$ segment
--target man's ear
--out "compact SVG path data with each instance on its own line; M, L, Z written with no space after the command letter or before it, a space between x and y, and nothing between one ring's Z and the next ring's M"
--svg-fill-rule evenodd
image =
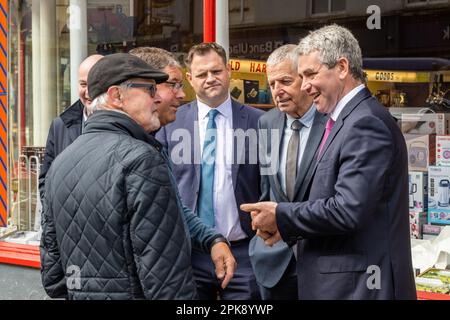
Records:
M192 86L192 74L190 72L186 72L186 77L191 86Z
M339 74L339 79L343 80L347 77L350 72L349 67L349 62L347 58L343 57L340 57L338 61L336 66Z
M110 88L109 86L107 93L108 99L112 105L118 109L122 109L123 101L123 94L119 87L117 86L111 86Z

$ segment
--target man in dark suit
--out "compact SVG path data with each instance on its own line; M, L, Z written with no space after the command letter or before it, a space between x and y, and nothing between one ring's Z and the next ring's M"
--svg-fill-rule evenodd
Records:
M266 113L259 120L261 152L259 159L268 159L267 163L261 164L262 194L260 201L290 202L297 202L307 200L306 189L312 177L312 173L316 159L315 154L320 144L325 129L326 115L316 112L315 107L312 103L312 98L300 90L302 83L297 71L297 60L293 53L297 45L289 44L276 49L269 57L267 61L267 76L273 99L277 107ZM250 241L249 254L263 300L298 300L296 266L296 260L293 249L281 240L272 246L267 246L261 237L256 236Z
M254 234L251 227L251 219L247 214L239 210L239 205L250 200L258 201L260 194L260 180L257 159L257 139L245 139L245 132L257 137L257 123L262 111L240 104L230 98L229 89L231 71L228 65L224 49L215 43L202 43L191 48L186 59L188 69L187 77L197 96L196 100L179 108L174 122L165 126L157 133L157 137L167 149L173 162L173 170L183 203L198 215L205 224L213 227L227 238L231 244L232 252L237 262L237 268L232 279L226 288L222 289L214 274L214 267L209 256L193 249L192 262L200 299L216 299L218 295L223 299L259 299L259 293L248 255L248 242ZM233 134L237 137L242 144L234 139Z
M408 213L408 179L406 145L400 130L388 112L370 93L365 86L365 75L362 69L362 58L359 44L350 31L336 24L319 29L302 39L296 51L299 55L298 72L303 79L302 90L312 97L318 111L330 115L319 150L308 201L293 203L280 203L266 202L241 206L246 211L251 212L253 226L269 245L281 239L290 244L297 243L297 267L300 299L415 299L416 295L412 268Z

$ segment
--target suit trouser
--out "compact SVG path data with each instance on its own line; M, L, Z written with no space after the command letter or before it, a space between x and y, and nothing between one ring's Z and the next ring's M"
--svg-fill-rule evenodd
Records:
M291 260L288 265L285 271L279 282L272 288L268 288L258 284L260 289L262 300L298 300L298 285L297 281L296 260L293 254Z
M231 242L231 250L237 262L237 268L234 273L234 276L225 289L221 289L221 283L216 277L214 265L209 254L201 253L195 250L192 253L192 262L195 280L196 280L198 296L200 300L216 300L218 297L222 300L260 300L260 295L248 254L248 249L249 239Z

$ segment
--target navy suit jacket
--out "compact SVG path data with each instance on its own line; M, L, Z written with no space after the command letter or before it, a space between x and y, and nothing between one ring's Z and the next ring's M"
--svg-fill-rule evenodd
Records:
M287 196L282 189L278 174L278 170L280 158L281 144L283 137L286 120L286 114L282 112L276 107L261 117L259 121L259 129L262 129L260 138L261 150L260 159L266 158L264 167L261 163L262 168L270 166L274 166L275 171L267 172L262 171L261 177L262 183L262 194L259 201L289 202ZM293 256L292 248L288 246L285 242L280 241L271 247L264 244L264 241L259 236L255 236L251 241L249 247L249 252L250 258L255 274L257 281L266 288L271 288L279 282ZM316 160L316 154L324 132L327 116L316 111L303 156L298 171L294 192L294 202L307 200L307 188L311 180ZM268 162L272 156L274 161ZM276 133L277 137L271 134Z
M300 299L416 299L416 293L412 266L408 211L408 165L405 141L396 123L382 105L373 97L367 89L363 89L346 105L336 121L316 165L315 174L310 187L309 201L296 203L280 203L277 208L276 218L281 236L287 242L298 242L298 255L297 268Z
M174 161L173 166L173 172L176 179L181 197L184 204L194 212L196 211L200 182L200 176L201 172L200 167L201 160L199 140L198 121L198 109L196 101L183 105L177 110L176 121L165 126L157 133L156 137L167 149L170 156L174 149L177 153L180 147L179 142L188 147L180 151L181 156L187 156L188 163ZM232 182L241 225L244 232L250 237L254 235L254 231L251 228L251 218L249 214L240 210L240 205L244 203L249 203L258 202L260 195L260 181L259 168L256 157L256 163L250 163L252 158L254 158L254 151L257 155L257 144L251 149L247 139L245 146L245 152L241 155L246 159L235 159L232 165ZM256 135L258 119L264 112L254 108L240 104L232 99L233 129L241 129L245 131L249 129L253 129ZM180 134L183 135L188 134L190 141L184 141L180 138ZM236 143L234 145L234 156L241 154L235 149L238 147ZM185 150L191 153L189 155L184 155Z

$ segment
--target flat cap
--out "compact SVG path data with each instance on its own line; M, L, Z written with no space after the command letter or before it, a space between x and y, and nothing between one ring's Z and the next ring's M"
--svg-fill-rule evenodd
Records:
M136 78L153 79L158 83L165 82L168 78L167 74L154 69L141 59L133 55L126 53L117 53L115 54L107 55L94 64L94 65L89 72L87 82L89 95L92 100L106 92L110 86L117 85L131 78Z

